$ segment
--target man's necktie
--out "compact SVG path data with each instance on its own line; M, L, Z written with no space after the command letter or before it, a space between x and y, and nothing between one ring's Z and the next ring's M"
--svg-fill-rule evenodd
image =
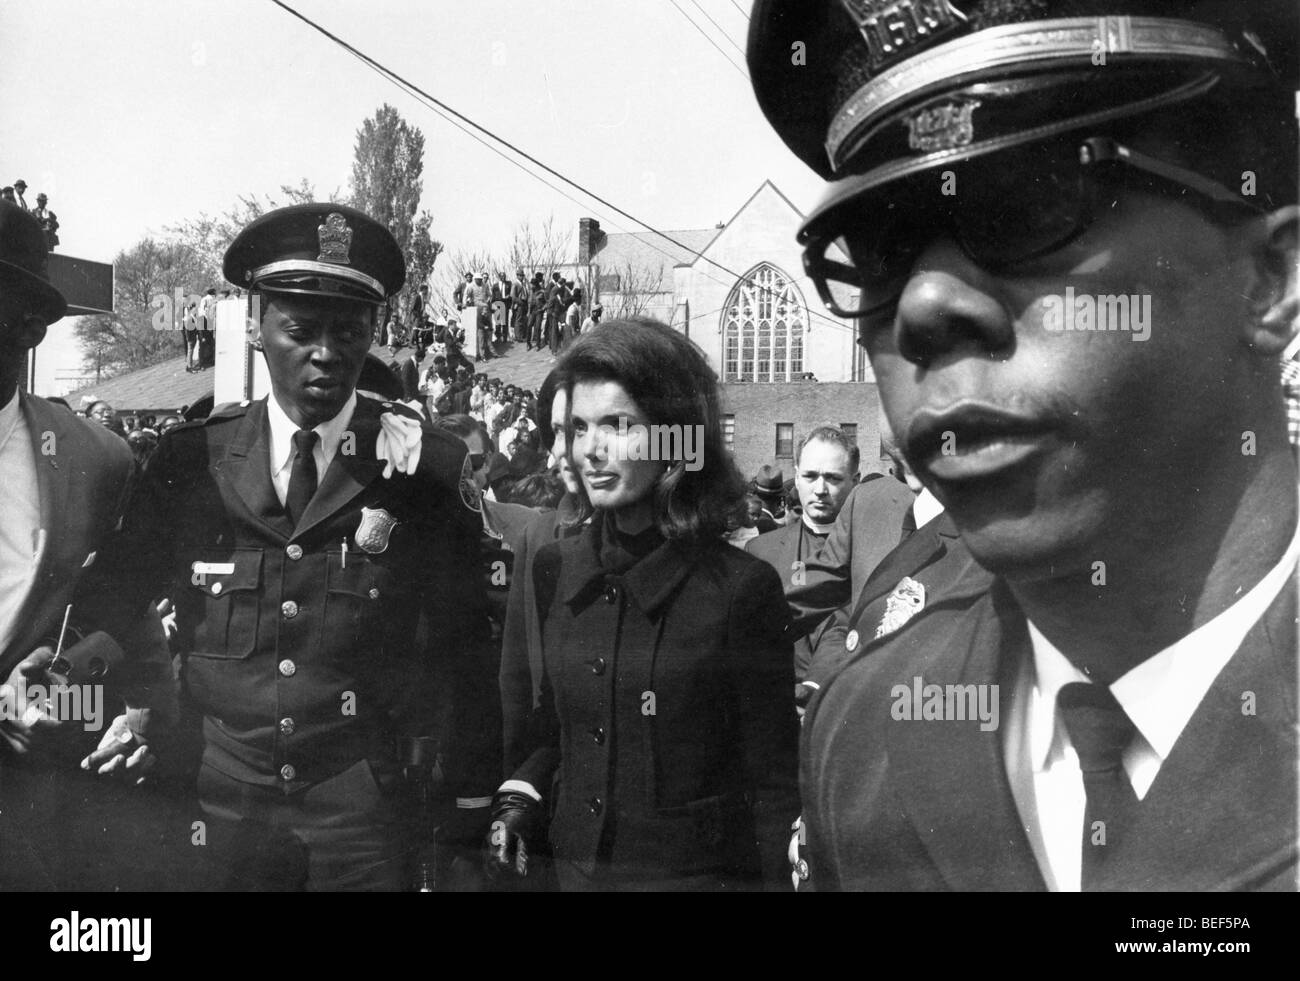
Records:
M1104 888L1104 876L1116 848L1132 830L1138 807L1138 800L1122 764L1123 753L1137 730L1106 685L1077 682L1065 685L1059 691L1057 701L1063 721L1079 759L1087 799L1082 844L1082 890L1089 891Z
M900 543L907 540L917 529L917 524L914 510L910 505L906 510L903 518L900 537Z
M318 475L313 451L320 437L314 430L298 430L293 435L292 439L295 452L291 468L290 480L285 502L285 509L295 529L317 489Z

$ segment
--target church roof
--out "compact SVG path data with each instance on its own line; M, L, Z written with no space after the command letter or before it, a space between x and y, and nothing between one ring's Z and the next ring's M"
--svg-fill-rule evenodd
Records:
M600 266L602 277L621 273L626 269L652 272L662 266L657 292L671 292L674 266L693 264L699 252L703 252L721 230L716 228L667 231L661 234L653 232L606 233L593 254L592 262ZM667 239L665 235L682 244L678 245Z

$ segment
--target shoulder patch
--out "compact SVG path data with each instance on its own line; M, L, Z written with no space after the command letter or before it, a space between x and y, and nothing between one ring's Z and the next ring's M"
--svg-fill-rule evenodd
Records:
M190 425L195 423L202 424L209 421L218 421L222 419L237 418L246 414L252 402L245 401L225 403L215 406L205 419L188 420L184 425Z

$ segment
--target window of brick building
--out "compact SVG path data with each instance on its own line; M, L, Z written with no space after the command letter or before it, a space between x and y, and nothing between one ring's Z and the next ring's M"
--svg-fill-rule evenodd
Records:
M734 414L724 414L723 419L723 431L724 443L728 451L734 452L735 418Z
M776 459L792 459L794 452L794 423L776 423L775 455Z

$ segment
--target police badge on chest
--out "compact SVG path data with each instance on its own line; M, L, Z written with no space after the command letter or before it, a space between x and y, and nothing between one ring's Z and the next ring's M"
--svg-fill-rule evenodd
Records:
M354 536L355 543L360 550L370 554L380 554L387 550L392 531L400 523L388 510L381 508L362 507L360 522Z

